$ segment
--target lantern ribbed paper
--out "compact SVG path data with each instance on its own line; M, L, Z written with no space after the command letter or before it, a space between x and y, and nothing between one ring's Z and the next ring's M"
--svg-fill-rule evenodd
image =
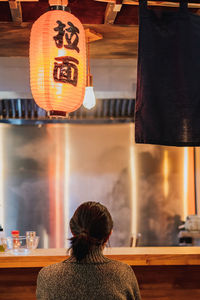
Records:
M32 95L38 105L48 111L61 111L69 113L79 108L83 101L85 92L86 72L86 53L85 32L83 27L79 20L71 14L65 11L59 10L52 10L42 15L32 26L30 41L30 76Z

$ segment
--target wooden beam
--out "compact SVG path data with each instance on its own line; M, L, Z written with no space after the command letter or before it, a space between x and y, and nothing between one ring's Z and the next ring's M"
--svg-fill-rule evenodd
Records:
M92 42L102 39L103 39L103 35L99 33L98 33L93 30L89 28L86 28L85 31L86 38L87 42L90 42L88 43Z
M105 10L104 24L114 24L114 22L118 13L121 9L122 8L122 4L123 0L119 1L121 2L117 1L120 3L107 3L106 12Z
M171 7L178 7L180 6L180 2L161 1L148 1L148 5L150 6L154 6ZM123 0L122 4L131 5L139 5L139 1L133 0ZM196 2L192 3L188 3L188 8L200 8L200 3L195 3ZM111 3L116 3L117 0L93 0L95 1Z
M17 1L13 0L11 1L9 1L9 5L11 13L12 19L13 22L18 23L22 23L22 14L21 3Z
M68 6L68 0L50 0L48 1L50 6L58 5L63 6Z
M90 29L90 33L92 37L90 49L90 57L97 59L118 59L137 58L138 32L138 26L134 25L118 25L94 24L85 24L84 26L87 35L87 29ZM19 24L11 22L0 22L1 37L0 42L0 57L11 57L15 56L22 57L29 57L29 47L30 33L32 25L32 22L28 23L24 23ZM100 34L102 38L100 40Z
M39 2L39 0L18 0L18 2ZM0 0L0 2L6 2L11 0Z

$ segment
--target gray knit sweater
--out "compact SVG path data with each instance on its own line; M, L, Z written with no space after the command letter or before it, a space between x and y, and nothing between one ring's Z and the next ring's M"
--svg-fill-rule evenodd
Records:
M130 266L123 263L106 258L99 249L91 252L83 262L79 263L76 260L73 256L62 262L47 266L41 269L38 275L37 282L37 289L36 293L37 299L47 300L140 300L141 298L136 278L133 271Z

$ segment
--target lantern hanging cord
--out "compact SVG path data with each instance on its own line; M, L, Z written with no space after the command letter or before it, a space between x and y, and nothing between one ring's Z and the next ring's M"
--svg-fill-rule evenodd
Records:
M89 37L88 40L87 45L88 43L87 47L88 45L87 49L88 47L87 51L88 49L88 75L90 75L90 51L89 46L90 48L89 43Z
M91 86L92 84L92 77L90 73L90 52L89 37L87 40L87 86Z

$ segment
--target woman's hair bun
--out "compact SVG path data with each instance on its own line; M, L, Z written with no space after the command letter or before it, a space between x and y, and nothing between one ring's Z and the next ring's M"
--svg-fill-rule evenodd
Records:
M76 257L78 261L82 260L89 252L91 245L89 238L86 232L81 232L81 233L75 236L70 239L71 241L71 246L73 251L73 255Z
M80 230L79 236L80 235L84 235L88 236L88 231L84 229Z

